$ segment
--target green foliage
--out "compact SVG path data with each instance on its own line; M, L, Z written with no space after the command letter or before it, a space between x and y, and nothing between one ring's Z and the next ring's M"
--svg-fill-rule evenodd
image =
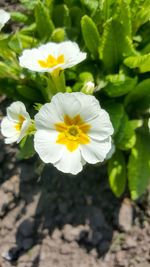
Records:
M84 40L85 44L92 55L96 58L98 55L98 49L100 45L100 36L98 32L98 30L95 24L92 20L91 18L86 15L82 18L81 23L81 27Z
M115 195L115 196L120 197L124 191L125 190L126 182L126 164L124 154L120 151L118 149L109 161L108 166L108 170L109 180L110 186L112 190Z
M110 97L119 97L128 93L134 88L137 82L137 77L132 78L127 76L127 75L120 73L121 74L107 75L105 79L107 83L106 87L103 89L106 94Z
M27 9L32 10L34 9L36 4L38 0L19 0L19 2L23 4Z
M120 127L115 137L115 143L118 149L122 150L124 150L122 151L131 149L134 145L136 141L136 137L134 129L139 126L138 121L130 120L128 120L128 117L125 113L123 117L122 116Z
M125 100L125 104L128 110L134 110L136 106L136 110L138 110L142 109L142 110L150 108L150 79L145 79L136 86L133 91L132 91L126 96Z
M104 63L105 69L109 72L115 72L119 69L119 65L122 61L125 56L130 56L135 54L135 52L131 41L125 33L123 25L116 19L112 18L108 20L104 26L104 31L102 43L101 53L101 57Z
M55 9L53 11L53 20L56 27L60 27L69 26L70 22L69 11L68 7L66 5L62 4L63 5L59 5L55 6Z
M40 1L38 1L35 6L35 13L36 25L38 33L40 38L45 41L49 39L51 35L53 30L54 30L54 25L51 19L47 9L46 8ZM43 26L44 24L44 28Z
M141 194L143 194L150 181L150 134L148 133L138 133L137 135L136 142L135 146L132 149L131 154L129 158L128 169L128 175L129 187L131 194L132 199L134 200L140 197Z
M107 102L103 103L103 106L102 107L109 113L110 119L112 123L114 130L114 135L116 134L119 128L121 121L122 118L124 114L124 110L123 105L112 100L110 101L105 101Z
M150 52L149 54L136 56L129 57L124 60L124 64L126 65L130 68L139 68L140 72L142 73L150 71Z
M25 137L24 137L20 144L20 150L17 156L18 156L19 159L24 159L24 158L26 159L32 157L35 153L33 141L34 136L33 135L29 135Z

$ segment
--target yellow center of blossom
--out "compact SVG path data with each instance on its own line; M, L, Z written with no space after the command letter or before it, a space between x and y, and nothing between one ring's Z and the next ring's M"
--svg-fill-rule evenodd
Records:
M56 130L60 133L57 138L56 143L64 145L66 145L67 149L71 152L72 152L77 149L79 145L82 145L90 143L90 140L88 135L87 134L91 126L90 125L83 122L79 114L73 118L70 118L69 115L65 115L63 123L59 123L55 124Z
M22 125L25 119L23 116L19 115L19 119L18 117L19 121L19 123L14 126L16 130L20 132L21 130Z
M49 55L46 61L40 60L38 60L38 64L39 63L41 67L46 68L51 68L56 66L65 62L64 57L64 56L62 53L61 55L57 57L57 59L51 55Z

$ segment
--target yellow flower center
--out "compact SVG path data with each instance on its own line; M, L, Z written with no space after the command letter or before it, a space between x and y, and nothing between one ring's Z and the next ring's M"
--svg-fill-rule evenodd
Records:
M62 53L61 55L57 57L57 59L51 55L49 55L46 60L47 61L39 60L38 59L38 63L39 63L41 67L46 68L51 68L56 66L65 62L64 57L64 56Z
M90 143L90 140L88 135L87 134L91 126L90 125L83 122L81 118L80 114L79 114L73 118L70 118L69 115L65 115L63 123L59 123L55 124L55 127L58 132L61 132L59 133L57 138L56 143L64 145L66 145L67 149L71 152L72 152L77 149L79 145L82 145Z
M22 115L19 115L18 120L19 118L19 123L14 126L16 130L20 132L21 130L22 125L25 119Z

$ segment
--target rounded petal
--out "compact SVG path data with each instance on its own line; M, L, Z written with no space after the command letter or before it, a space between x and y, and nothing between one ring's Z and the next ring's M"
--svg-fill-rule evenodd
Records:
M34 49L28 49L24 50L22 56L19 57L19 63L22 67L27 68L33 71L42 72L47 72L48 70L48 68L45 68L41 67L39 63L38 64L38 60L44 60L45 62L46 58L39 52L41 51L37 48L32 48Z
M101 162L105 159L107 154L111 148L111 139L110 137L102 141L98 141L91 139L89 144L81 145L80 144L80 148L82 156L86 162L93 164L95 164L99 162Z
M41 107L39 112L35 115L35 125L36 129L45 129L49 130L51 129L55 129L55 128L54 124L62 122L62 115L60 110L59 112L59 106L58 106L51 102L46 104Z
M17 134L15 135L14 136L5 138L5 144L10 144L17 141L18 139L18 135Z
M61 117L64 121L64 116L67 114L72 118L78 114L80 113L81 108L81 104L79 100L79 99L76 98L74 93L59 93L53 97L51 103L53 103L57 109L57 112L59 112L59 117Z
M54 131L43 130L39 130L35 133L34 140L34 146L36 151L39 155L43 162L48 163L54 163L57 161L59 161L63 154L64 146L61 145L56 143L58 132Z
M89 123L92 119L95 119L98 115L101 109L99 102L95 97L91 95L87 95L83 93L79 92L75 93L72 93L80 103L81 105L80 115L82 119L85 123Z
M10 14L4 10L2 9L0 9L0 31L7 22L10 18Z
M79 150L80 149L77 149L72 152L70 152L65 148L63 152L63 154L59 161L54 164L55 167L59 170L65 173L70 173L75 175L82 171L84 163L84 161L82 161L81 154Z
M95 119L90 120L89 123L91 127L88 132L89 137L93 137L91 138L98 140L103 140L107 138L109 136L113 134L113 127L110 121L109 115L108 114L105 110L101 109L98 115Z
M7 117L4 117L1 123L1 131L3 136L8 137L16 136L17 134L19 135L17 130L16 130L14 126L15 126L14 122L10 121Z
M21 116L20 115L24 117L26 119L30 119L30 117L27 111L26 112L26 108L25 106L22 102L18 101L17 101L13 103L7 108L7 115L10 121L11 120L17 122L19 122L19 117L17 116Z

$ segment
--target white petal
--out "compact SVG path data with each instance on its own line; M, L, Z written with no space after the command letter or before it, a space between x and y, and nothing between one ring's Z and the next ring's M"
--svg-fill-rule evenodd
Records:
M59 170L65 173L70 173L75 175L82 171L83 167L84 160L83 162L81 158L81 154L79 150L80 149L77 149L72 152L70 152L65 148L62 156L58 162L54 163L54 166Z
M51 103L53 103L57 109L57 112L59 112L59 118L60 116L63 120L65 118L63 117L67 114L72 118L79 114L81 109L81 104L79 100L79 99L76 98L74 93L68 93L62 94L64 93L59 93L53 97Z
M7 115L10 120L14 121L19 122L19 115L23 116L25 118L30 119L30 117L27 111L26 110L25 106L22 102L18 101L17 101L13 103L7 108Z
M10 144L17 141L18 139L18 135L17 134L15 135L14 136L5 138L5 144Z
M59 57L58 56L58 54L59 44L53 42L49 42L49 43L42 45L38 48L40 52L43 57L43 60L47 60L47 58L50 54L51 55L55 58Z
M102 141L96 141L92 139L90 139L90 143L89 144L81 145L80 144L80 148L82 156L86 162L93 164L95 164L99 162L102 162L106 157L106 156L109 151L111 147L111 139L110 137Z
M107 138L109 136L113 134L113 128L108 114L105 110L101 109L98 115L95 119L88 121L91 127L88 132L89 137L91 137L97 140L103 140Z
M37 48L32 48L34 49L28 49L24 50L22 56L19 57L19 63L22 67L27 68L33 71L41 72L45 72L48 71L48 68L45 68L41 67L39 63L38 64L38 60L44 60L45 62L46 58L39 52L41 51Z
M4 117L1 123L1 129L2 135L6 137L10 137L18 135L19 137L19 132L16 130L14 126L15 126L15 123L11 121L6 117Z
M87 95L83 93L79 92L75 92L77 93L72 93L80 103L81 104L81 108L80 113L82 120L87 123L91 120L96 118L98 115L101 109L99 102L95 97L91 95Z
M29 120L25 120L22 125L20 134L18 139L17 142L18 143L22 140L25 135L27 135L27 131L31 124L31 121Z
M61 111L59 113L59 106L55 105L55 103L51 102L46 104L41 107L39 112L35 115L35 125L36 129L55 129L55 128L54 124L57 123L63 122Z
M10 14L4 10L2 9L0 9L0 31L2 28L10 18Z
M56 143L58 132L50 130L39 130L35 133L34 140L34 146L36 151L39 155L43 162L48 163L54 163L59 160L62 156L63 154L64 146Z

